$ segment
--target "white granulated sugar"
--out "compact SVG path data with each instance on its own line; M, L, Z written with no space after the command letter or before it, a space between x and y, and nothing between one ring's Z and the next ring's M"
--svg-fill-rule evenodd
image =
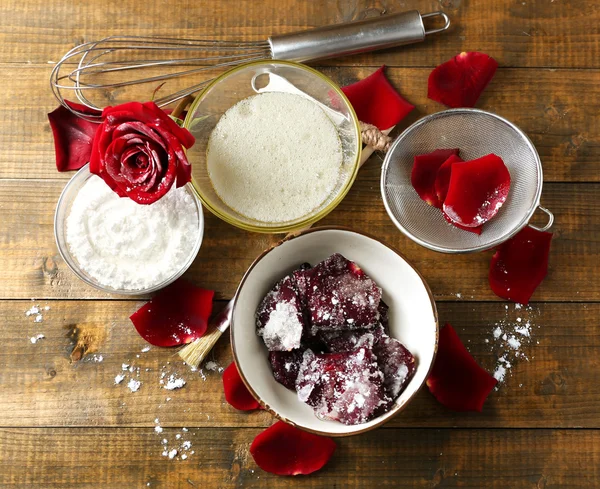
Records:
M115 376L114 380L114 384L117 385L122 383L125 378L125 375L121 374L119 374Z
M184 441L181 446L183 450L188 450L190 449L192 445L191 441Z
M154 429L155 431L155 432L159 434L163 432L163 428L159 425L157 425L157 427L156 425Z
M322 109L309 99L288 93L272 92L253 96L241 101L226 111L215 127L208 142L207 157L208 173L215 191L228 206L247 217L264 222L282 222L297 219L310 213L326 201L338 183L343 160L341 143L336 127Z
M496 327L493 332L494 339L498 339L502 334L502 331L500 327Z
M283 350L288 351L300 347L301 338L303 329L303 324L298 318L298 310L295 305L288 302L278 302L274 310L271 311L268 321L260 332L268 349Z
M504 381L504 379L506 372L506 368L502 365L498 365L495 371L494 372L493 376L499 383Z
M511 336L507 341L508 345L513 349L516 350L520 348L521 344L519 340L518 340L513 336Z
M177 449L173 449L168 452L168 458L171 459L176 458L174 457L178 454L178 450Z
M141 383L141 382L135 379L130 379L127 385L131 392L136 392L140 389Z
M36 323L39 323L43 321L43 317L42 314L38 314L34 319L35 324Z
M127 371L129 368L129 364L127 364L123 363L121 367L123 371Z
M214 371L221 372L224 370L222 366L221 368L215 361L207 361L204 366L208 371Z
M33 344L37 343L39 340L44 339L45 339L45 335L41 333L40 333L33 336L30 338L30 342Z
M177 377L173 374L169 376L169 377L166 384L162 387L167 390L172 390L179 389L185 386L187 382L183 379Z
M151 347L150 349L150 346L148 346L144 347L141 351L143 353L150 351Z
M198 213L195 201L185 188L173 188L161 199L150 205L141 205L128 198L120 198L100 177L92 175L79 192L74 200L71 211L66 220L66 236L69 249L82 269L102 285L120 289L135 290L145 289L164 281L183 266L188 259L199 234Z
M186 454L182 454L181 457L182 460L186 460L188 457L188 455Z

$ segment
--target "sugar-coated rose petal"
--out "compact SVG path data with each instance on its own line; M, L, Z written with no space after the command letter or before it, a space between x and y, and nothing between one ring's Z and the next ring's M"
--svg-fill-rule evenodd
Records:
M92 142L99 124L82 118L72 112L67 108L61 105L47 116L48 117L54 140L56 163L59 172L78 170L89 162L92 148ZM91 116L98 116L100 112L70 101L65 101L69 106L78 111Z
M291 390L295 391L295 386L300 366L303 360L304 349L297 349L290 351L269 351L269 360L275 380L287 388Z
M437 196L435 188L435 184L438 171L444 162L454 155L459 155L459 149L438 149L430 153L418 155L415 156L411 175L411 184L422 200L435 207L441 207L442 203Z
M489 275L489 281L491 288L495 294L502 298L523 304L527 304L535 290L547 275L549 253L552 236L551 232L540 232L530 227L526 227L514 237L499 246L491 261Z
M469 227L463 226L453 221L442 211L442 214L445 220L449 223L458 228L462 230L467 231L474 233L478 235L481 235L483 229L483 225L475 227Z
M289 475L310 474L322 468L330 459L337 447L333 439L306 432L280 421L279 421L258 435L254 440L250 448L250 453L259 467L265 471L279 475Z
M442 203L444 202L447 194L450 180L451 172L451 168L454 163L463 161L459 156L452 154L439 168L436 177L434 185L436 194L439 202Z
M464 52L435 68L430 75L428 81L428 98L454 108L463 107L474 107L481 94L495 74L498 64L495 60L486 54L477 52Z
M232 362L225 370L223 373L223 384L226 401L233 407L239 410L248 411L259 409L260 407L258 402L248 390L243 381L234 362Z
M482 225L496 215L506 200L509 192L511 179L508 169L501 158L493 153L474 160L454 163L451 167L451 176L448 191L443 206L444 213L454 222L466 227L476 227Z
M460 340L454 329L449 323L440 332L437 355L429 377L426 382L429 389L439 402L448 408L457 411L481 411L486 398L497 383L496 379L479 366Z
M374 73L360 81L342 88L353 107L360 121L375 125L381 130L387 129L397 124L413 110L414 106L402 98L396 90L390 83L384 73L384 65Z
M213 291L197 287L185 280L181 278L161 291L147 303L129 317L139 334L148 342L154 345L163 347L174 346L188 343L202 336L205 332L212 309Z

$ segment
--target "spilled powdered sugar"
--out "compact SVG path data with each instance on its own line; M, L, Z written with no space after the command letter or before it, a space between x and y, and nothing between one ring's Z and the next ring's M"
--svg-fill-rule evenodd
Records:
M524 350L533 343L534 330L541 327L535 324L535 320L540 314L539 309L529 306L524 306L520 304L513 304L512 306L504 305L505 317L494 323L491 329L491 338L486 338L485 342L491 345L491 351L495 353L497 358L493 375L500 385L511 375L511 370L518 361L522 360L529 361L530 359Z

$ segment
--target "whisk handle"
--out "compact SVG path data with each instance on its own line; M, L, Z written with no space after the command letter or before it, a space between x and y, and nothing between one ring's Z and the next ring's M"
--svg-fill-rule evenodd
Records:
M451 21L444 12L437 12L421 15L419 11L414 10L406 12L381 16L358 21L321 27L306 31L275 36L269 38L273 59L287 60L301 62L305 61L360 53L423 41L426 35L448 30ZM444 20L444 27L427 31L422 19L440 17Z

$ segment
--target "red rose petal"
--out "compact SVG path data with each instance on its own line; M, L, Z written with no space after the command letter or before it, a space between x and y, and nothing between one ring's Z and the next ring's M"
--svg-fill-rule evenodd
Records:
M418 195L427 203L435 207L441 207L441 203L438 198L435 189L435 183L438 171L442 165L450 156L459 154L459 149L439 149L427 154L417 155L414 158L414 162L411 174L411 182Z
M514 237L499 246L491 261L489 275L489 281L491 288L495 294L502 298L523 304L527 304L535 290L547 275L549 253L552 236L551 232L540 232L530 227L526 227Z
M265 471L279 475L289 475L310 474L322 468L330 459L336 448L335 442L329 438L306 432L280 421L279 421L255 437L250 448L250 452L258 466Z
M67 108L61 105L48 115L54 141L57 168L59 172L77 170L84 166L90 159L93 138L100 124L86 120L72 112ZM76 103L66 101L66 103L74 109L88 115L99 115L100 112Z
M225 370L223 373L223 383L225 396L226 400L230 405L239 410L247 411L259 409L260 407L258 402L248 390L243 381L234 362L232 362Z
M468 227L478 227L496 215L508 196L511 178L508 169L500 157L493 153L477 159L460 163L454 163L451 167L451 175L447 195L443 205L443 210L455 223Z
M474 107L481 94L493 77L498 66L498 62L486 54L477 52L464 52L435 68L431 73L428 80L428 98L454 108L461 107Z
M469 227L463 226L453 221L442 211L442 214L445 220L449 223L458 228L462 230L467 231L474 233L478 235L481 235L483 229L483 225L475 227Z
M490 392L497 385L497 380L487 372L479 366L460 340L454 329L449 323L440 332L438 350L434 364L426 383L430 391L442 405L456 411L481 411L484 403Z
M179 279L161 291L147 303L129 317L139 334L150 344L163 347L181 345L192 341L202 336L206 331L208 319L212 310L212 303L214 292L197 287L183 279Z
M456 162L464 162L461 158L453 154L439 167L436 177L434 185L436 194L439 202L442 203L444 202L447 194L450 180L451 173L451 169L452 165Z
M354 109L360 121L375 125L381 130L390 128L398 123L413 110L414 106L401 97L397 91L390 83L384 73L384 65L374 73L360 81L342 88Z

